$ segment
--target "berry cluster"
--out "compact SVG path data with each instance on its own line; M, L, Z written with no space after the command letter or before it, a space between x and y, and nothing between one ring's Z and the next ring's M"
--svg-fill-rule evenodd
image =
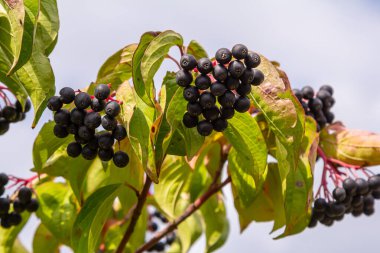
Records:
M13 226L17 226L22 222L22 218L21 213L26 210L29 212L35 212L38 210L39 206L37 199L32 198L32 190L27 187L22 187L17 194L17 198L13 200L8 197L0 197L0 211L1 227L7 229ZM0 173L0 196L4 195L5 189L5 185L7 185L9 181L9 177L4 173ZM12 206L12 211L10 210Z
M356 178L355 180L349 177L344 180L341 187L336 187L332 193L334 200L330 201L323 198L319 198L315 200L312 212L312 215L309 227L315 227L318 222L327 226L331 226L335 221L339 221L343 219L345 214L351 214L355 217L359 217L363 213L368 216L373 214L375 210L374 205L375 199L380 199L380 174L369 177L368 180L361 178Z
M152 214L149 215L148 230L152 233L153 233L159 230L159 224L163 225L168 223L168 221L166 217L162 215L159 211L155 210ZM176 238L176 234L173 232L168 234L164 240L158 242L152 247L147 251L152 252L162 252L165 250L166 246L168 246L172 245Z
M252 90L252 85L256 86L261 84L264 80L264 74L259 70L254 68L259 66L261 62L260 56L254 52L250 52L246 46L237 43L231 50L224 48L219 49L216 53L214 62L207 58L202 58L197 61L193 55L186 54L181 57L180 64L182 68L176 74L176 81L179 86L184 87L183 96L188 101L187 110L183 117L183 124L188 128L196 127L200 135L207 136L211 134L213 130L221 132L227 128L228 124L227 120L234 116L235 111L242 113L248 111L250 107L250 100L247 96ZM193 70L196 75L193 86ZM201 114L204 118L199 121ZM217 102L219 103L220 107L218 107Z
M127 137L127 133L125 127L116 120L121 110L119 103L110 96L111 91L108 85L100 84L95 89L94 96L90 96L88 93L79 91L77 93L71 88L67 87L60 89L60 96L54 96L50 98L47 105L50 110L55 112L54 117L55 124L54 129L54 135L59 138L64 138L71 134L75 135L75 141L67 145L67 154L72 157L77 157L81 154L84 159L93 160L98 156L103 161L110 161L112 158L114 163L117 167L125 167L129 162L129 156L121 150L114 152L113 147L115 140L120 141ZM71 111L63 108L63 104L69 104L74 102L75 107ZM96 133L96 129L101 126L105 131ZM105 116L101 116L101 111L105 111Z
M306 114L314 118L318 124L318 130L322 129L327 124L331 124L334 119L334 114L330 110L335 103L335 99L332 97L334 90L330 85L322 85L316 95L312 87L308 86L303 87L301 90L293 89L293 92L298 99L301 103L304 109Z
M3 91L6 90L10 92L8 88L3 86L0 86L0 97L3 101L5 106L1 107L0 105L0 135L2 135L6 133L9 129L10 125L10 123L15 123L24 120L26 116L26 112L29 112L31 108L31 103L28 99L26 102L23 109L21 104L17 99L15 103L12 103L7 94Z

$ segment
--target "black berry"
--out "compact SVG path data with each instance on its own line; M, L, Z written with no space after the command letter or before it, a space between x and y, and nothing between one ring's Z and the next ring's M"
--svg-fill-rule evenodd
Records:
M227 90L224 84L223 84L219 82L214 82L211 86L210 90L213 95L216 96L222 96Z
M222 118L220 118L216 119L216 120L212 122L213 128L216 131L221 132L225 130L228 126L228 124L227 120Z
M4 173L0 173L0 184L1 186L5 186L8 182L9 181L9 177Z
M203 115L205 119L209 121L213 121L217 119L219 116L220 112L218 108L219 107L213 106L212 108L206 109L203 110Z
M57 125L66 126L70 125L70 112L66 109L61 109L57 111L54 116L54 120Z
M193 70L196 66L197 68L197 62L194 56L192 55L186 54L181 57L180 62L181 67L186 70Z
M56 137L60 138L64 138L68 136L69 134L66 127L59 125L55 125L53 129L53 132Z
M246 69L243 74L240 78L242 84L251 85L254 80L255 76L254 75L254 70L252 69Z
M85 116L86 116L87 112L84 110L79 109L75 108L71 110L70 117L70 121L75 124L79 126L83 125Z
M117 126L117 120L115 118L108 116L110 115L106 115L102 117L101 122L102 127L106 130L111 131Z
M235 109L232 107L223 107L219 110L221 111L221 118L226 119L230 119L234 116L235 112Z
M123 140L127 136L127 132L124 126L119 124L120 125L117 125L113 131L113 133L112 133L114 138L119 141Z
M213 74L214 78L218 81L220 82L224 82L227 78L228 76L228 72L227 68L223 65L222 64L218 64L214 67Z
M73 102L75 98L75 92L72 88L68 87L65 87L61 89L59 93L60 95L60 100L65 104L69 104Z
M189 102L187 105L187 109L188 113L192 116L200 116L198 115L202 114L202 106L197 102Z
M98 154L98 155L100 159L100 160L105 161L109 161L113 158L114 154L114 150L112 148L110 149L99 149Z
M89 128L86 126L82 126L78 128L78 136L82 139L86 141L88 141L92 139L95 133L95 131L94 130ZM83 144L82 142L81 144Z
M222 64L226 64L230 62L232 58L232 54L230 50L226 48L222 48L216 51L215 58L218 63Z
M333 192L333 196L336 201L341 202L346 198L346 193L345 189L338 187L336 188L335 188Z
M376 176L371 176L368 180L368 182L370 190L379 190L380 188L380 176L374 175Z
M193 80L193 76L192 75L189 71L185 70L179 70L176 74L176 82L179 86L186 87L191 84Z
M71 142L73 143L68 144L67 149L67 153L70 157L74 157L74 158L79 156L80 155L82 151L82 147L79 143L75 142Z
M244 73L246 68L245 67L243 63L237 60L231 62L228 67L228 70L231 76L235 78L240 78L243 74Z
M264 73L261 71L257 69L254 69L254 79L251 84L255 86L257 86L263 83L265 78Z
M39 201L38 203L37 199L31 199L31 201L27 204L26 209L29 212L36 212L38 210L39 206Z
M120 105L115 101L112 101L108 102L105 108L105 110L106 114L112 117L117 117L121 110Z
M248 69L249 68L255 68L259 66L261 62L261 60L260 56L256 53L252 52L248 52L247 56L245 57L244 62Z
M95 112L99 112L103 110L104 110L105 106L106 106L106 102L104 100L100 100L96 98L93 98L91 102L91 109Z
M111 133L107 132L103 133L98 137L98 143L100 148L105 149L111 149L114 143L114 139Z
M20 202L25 204L30 202L31 201L32 193L31 189L26 187L22 187L19 191L18 194L18 198L20 201Z
M204 120L202 121L200 121L197 126L197 130L199 134L203 136L207 136L211 134L213 129L213 125L208 121Z
M48 109L52 111L57 111L62 108L63 104L59 97L58 96L54 96L50 98L49 99L47 105Z
M328 91L332 96L334 94L334 90L333 90L332 86L328 85L324 85L320 87L320 90L325 90Z
M111 93L110 87L109 89L108 85L102 84L98 84L100 85L97 85L94 92L94 96L99 100L104 100L110 96L110 91Z
M309 86L304 86L306 87L303 87L301 91L302 91L303 97L303 98L308 99L312 99L314 96L314 90L313 88Z
M183 96L185 99L186 100L190 102L196 102L200 95L199 92L198 88L197 88L193 86L189 86L183 90Z
M195 80L195 85L198 89L203 90L204 90L208 89L211 85L211 80L209 76L202 74L200 75L198 75Z
M214 95L209 92L206 91L200 95L199 102L202 107L203 108L207 109L211 108L215 105L216 101L216 99Z
M127 166L129 162L129 157L125 152L121 151L116 151L113 158L113 161L116 166L121 168Z
M236 91L237 91L237 93L241 96L246 96L251 93L252 89L252 86L249 84L240 84Z
M92 149L87 145L86 144L83 148L81 153L83 158L87 160L92 160L96 158L97 154L97 150Z
M198 121L198 117L197 116L193 116L188 112L186 112L183 117L183 120L182 121L184 125L188 128L192 128L196 126L197 126Z
M240 84L240 80L236 78L230 77L228 77L225 83L227 89L232 90L234 90L238 88Z
M233 46L232 51L232 55L237 59L243 59L247 57L248 53L248 49L245 45L239 44L237 44Z
M249 110L250 106L250 102L249 98L241 96L235 101L234 106L235 110L241 113L243 113Z
M357 186L357 190L356 193L359 194L364 195L368 193L369 189L369 185L367 181L361 178L359 178L355 179L355 181Z
M90 95L85 92L79 92L75 97L74 102L75 106L79 109L84 109L88 108L91 104L91 99Z
M234 104L236 100L235 94L231 91L227 90L222 96L218 97L218 101L222 107L233 107Z
M203 74L207 74L211 72L213 70L213 66L211 60L207 58L202 58L200 59L199 60L197 66L198 71Z

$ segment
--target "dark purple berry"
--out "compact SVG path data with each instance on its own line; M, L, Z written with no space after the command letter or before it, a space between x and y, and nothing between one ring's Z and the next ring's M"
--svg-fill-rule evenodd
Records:
M204 109L202 115L203 113L204 118L209 121L213 121L217 119L219 116L220 112L218 108L219 107L214 106L213 107L208 109Z
M5 186L9 181L9 177L4 173L0 173L0 186Z
M91 102L91 109L95 112L99 112L103 110L104 110L105 106L106 106L106 102L103 100L98 100L97 98L93 98Z
M200 116L198 115L202 114L202 106L197 102L189 102L187 105L187 109L188 113L192 116Z
M259 66L261 62L261 58L260 57L257 53L253 52L248 52L247 56L245 57L244 62L248 69L249 68L255 68Z
M114 143L114 139L111 133L107 132L106 132L99 135L98 140L99 147L103 149L111 149Z
M66 138L69 134L66 127L59 125L55 125L53 129L53 132L56 137L61 138Z
M243 63L237 60L231 62L228 67L228 71L232 77L237 78L237 79L241 77L244 73L246 69L246 68Z
M249 85L251 85L254 80L254 72L256 72L252 69L246 69L243 74L240 78L242 84Z
M115 101L112 101L108 102L105 108L105 110L106 114L112 117L117 117L121 110L120 105Z
M230 119L234 116L235 110L233 107L223 107L220 109L221 113L221 118L226 119Z
M183 117L183 120L182 121L185 127L189 128L193 128L193 127L197 126L198 121L198 117L197 116L193 116L188 112L186 112Z
M88 145L86 145L82 148L82 152L81 153L83 158L87 160L94 160L96 158L97 154L97 150L95 150L91 149Z
M62 108L63 104L59 97L58 96L54 96L50 98L49 99L47 105L48 109L52 111L57 111Z
M79 109L84 109L88 108L91 104L91 99L90 95L85 92L79 92L75 97L74 102L75 106Z
M82 151L82 147L79 143L75 142L70 142L72 143L68 144L67 149L67 153L69 156L74 158L79 156L80 155Z
M186 87L191 84L193 80L193 76L192 75L189 71L185 70L179 70L176 74L176 82L179 86Z
M80 128L79 126L78 132L78 136L82 139L86 141L88 141L92 139L95 133L95 130L91 129L86 126L81 126ZM81 144L83 144L82 142Z
M180 61L180 65L183 69L188 70L193 70L196 66L197 68L197 62L194 56L189 54L185 54L181 57Z
M239 95L242 96L246 96L251 93L252 89L252 86L249 84L240 84L240 86L236 89L238 90L236 90Z
M110 115L106 115L102 117L101 122L102 127L106 130L111 131L117 126L117 120L115 118L108 116Z
M100 159L100 160L105 161L109 161L113 158L114 154L114 150L112 148L110 149L99 149L98 154L98 155Z
M226 48L221 48L216 52L215 57L216 61L221 64L226 64L230 62L232 58L232 54L230 50Z
M107 99L110 95L111 91L107 84L100 84L98 85L97 85L94 92L94 96L99 100L103 100Z
M312 99L314 96L314 89L310 86L307 86L303 87L301 91L302 91L303 97L305 99Z
M233 46L232 50L232 54L235 58L241 60L239 59L243 59L247 57L248 53L248 48L244 45L241 44L237 44Z
M252 70L254 71L254 78L251 84L254 86L257 86L263 83L265 79L264 73L261 71L257 69Z
M60 100L65 104L69 104L73 102L75 98L75 92L72 88L68 87L65 87L61 89L59 93L60 95Z
M219 82L214 82L211 86L210 90L213 95L219 97L217 96L222 96L227 90L224 84L223 84Z
M54 116L54 120L57 125L66 126L70 125L70 112L66 109L61 109L57 111Z
M197 88L193 86L189 86L183 90L183 96L185 99L186 100L190 102L196 102L200 95L199 92L198 88Z
M206 58L202 58L198 60L197 68L199 72L203 74L207 74L211 72L213 69L213 65L210 59Z
M249 98L241 96L235 101L234 106L235 110L241 113L247 112L249 110L250 106L250 102Z
M120 141L127 137L127 132L124 126L119 124L120 125L117 125L113 131L113 136L116 140Z
M72 111L71 109L70 117L70 121L75 124L79 126L83 125L84 123L84 119L87 113L85 110L82 110L75 108Z
M18 195L18 199L19 199L21 203L25 204L30 202L31 201L32 193L31 189L26 187L23 187L19 190Z
M125 152L121 151L116 151L114 155L113 160L114 163L117 167L122 168L128 165L129 161L129 157Z
M202 107L202 108L207 109L211 108L215 105L216 101L216 99L214 95L207 91L205 92L204 92L200 95L199 102Z
M218 64L214 67L213 74L214 78L218 81L220 82L224 82L227 78L228 76L228 72L227 68L223 65L222 64Z
M204 90L208 89L211 85L211 80L209 76L208 75L200 74L202 75L198 75L195 80L195 86L200 90Z
M219 118L217 119L211 123L213 124L213 129L216 131L221 132L225 130L228 126L228 124L227 120L222 118Z
M207 136L211 134L213 129L213 125L209 121L203 120L204 121L200 121L197 126L197 130L199 134L203 136Z

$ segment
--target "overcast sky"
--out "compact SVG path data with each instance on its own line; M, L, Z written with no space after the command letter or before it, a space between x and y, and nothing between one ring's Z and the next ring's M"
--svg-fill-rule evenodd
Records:
M317 87L325 83L331 83L335 89L336 104L334 111L337 119L342 120L349 128L357 128L380 132L380 78L379 69L380 49L380 5L376 0L369 1L294 0L232 1L223 0L215 1L173 1L163 0L139 1L113 0L109 1L89 0L67 0L59 2L61 25L58 44L51 57L58 90L63 86L84 87L95 79L98 70L105 59L126 44L138 42L140 35L146 31L172 29L182 34L186 43L193 39L199 41L212 56L219 47L231 47L236 43L242 43L272 59L280 62L283 69L287 72L293 87L300 87L307 84ZM230 236L225 246L217 252L223 253L240 252L279 252L283 253L306 252L310 253L331 252L356 252L360 251L374 252L378 247L378 236L380 224L380 205L376 204L379 212L370 218L362 217L355 219L349 217L330 228L319 227L289 238L273 241L270 235L271 224L252 224L243 235L239 234L236 214L227 188L226 195L231 228ZM26 171L32 167L32 144L40 126L52 116L46 112L36 130L31 130L32 114L28 115L25 122L12 125L10 131L5 135L0 137L1 170L21 176L29 175ZM36 223L35 218L22 234L22 239L29 248ZM200 240L192 249L192 253L203 252L204 240ZM163 67L174 70L174 64L168 63ZM159 77L168 69L163 69ZM320 163L316 170L321 170Z

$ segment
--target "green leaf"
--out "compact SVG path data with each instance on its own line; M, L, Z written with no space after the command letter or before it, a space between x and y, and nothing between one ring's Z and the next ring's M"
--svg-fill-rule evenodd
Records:
M208 55L206 51L197 41L193 40L191 40L187 48L187 54L193 55L196 59L204 58L204 57L208 58Z
M309 223L311 212L311 206L313 198L312 194L313 182L313 172L316 159L318 143L318 135L315 121L308 116L305 127L305 135L302 141L302 148L299 155L300 155L298 167L292 169L286 179L285 209L286 213L286 227L284 233L276 238L280 238L294 234L299 233L305 229Z
M74 252L94 252L98 246L100 242L100 237L101 231L108 217L112 210L113 203L120 189L120 184L111 184L113 185L108 185L99 189L90 196L86 201L84 206L79 213L73 227L72 234L72 245Z
M5 253L12 252L13 245L15 244L18 235L28 221L31 213L25 212L22 215L22 221L20 225L11 227L12 228L6 229L0 227L0 253Z
M205 228L206 240L206 248L205 252L211 252L215 251L224 245L228 237L229 229L229 225L228 220L226 216L226 212L224 203L222 198L222 194L218 193L207 201L200 209L203 219Z
M73 193L68 186L62 183L48 182L37 186L36 191L40 207L37 212L37 216L41 219L42 222L46 227L54 236L58 241L67 245L70 245L71 232L73 224L77 214L77 207L75 202L75 198Z
M205 138L199 134L195 128L190 129L185 127L182 122L183 115L186 111L187 105L187 101L183 99L183 90L180 88L178 86L168 104L167 105L166 119L170 127L170 132L166 136L163 142L163 150L167 150L168 154L179 155L177 152L185 147L187 157L190 159L196 154L204 142ZM171 85L175 85L172 82ZM176 138L172 137L176 136Z
M12 253L29 253L29 252L18 238L15 241L15 242L12 249Z
M61 146L69 143L69 140L65 138L63 139L54 137L53 131L55 123L51 121L45 124L44 124L37 136L34 142L33 149L33 160L34 166L37 171L41 170L43 166L47 161L56 151Z
M277 157L281 173L281 177L284 181L291 168L297 167L298 160L298 156L304 131L305 117L302 107L291 91L290 85L285 73L279 69L263 56L261 56L261 63L258 68L265 74L265 80L260 86L254 87L250 95L250 97L253 101L256 108L260 110L268 123L270 129L276 137L278 145L283 146L283 150L287 152L278 153Z
M130 44L121 49L114 54L106 60L103 64L98 73L96 83L111 83L113 89L117 89L117 87L125 81L131 78L132 74L132 60L133 54L137 48L137 44Z
M32 55L29 61L19 69L16 73L20 80L23 84L31 99L34 109L34 118L32 126L34 128L46 107L47 102L50 97L54 95L55 91L55 79L52 68L50 64L50 60L44 55L38 51L33 51Z
M229 126L224 132L224 134L233 147L230 152L228 158L228 168L232 179L232 183L236 188L242 206L247 207L253 202L257 194L261 189L266 177L267 171L267 150L264 139L259 126L255 119L247 113L237 113L229 122Z
M179 215L182 210L178 210L177 206L177 202L183 197L182 194L186 185L188 181L191 176L191 169L183 157L171 156L167 156L162 164L160 178L160 183L154 186L154 194L153 196L162 211L164 211L170 218L174 218Z
M38 227L34 235L33 242L33 252L44 253L59 253L59 242L54 236L46 227L45 225L41 223Z
M153 78L159 68L164 60L171 47L176 46L182 46L183 40L181 36L173 31L168 30L161 33L151 33L153 32L146 33L142 36L138 47L133 58L133 80L136 91L143 101L149 105L153 106L155 93L154 90Z
M284 204L281 180L279 170L276 164L272 163L268 163L268 174L262 190L257 196L250 206L244 207L240 204L239 197L236 189L233 185L232 190L234 198L234 204L239 216L239 220L241 232L245 230L252 221L265 222L274 220L274 224L273 231L285 225L285 215Z
M11 73L17 64L21 54L22 48L24 29L24 25L25 11L23 1L5 1L5 4L3 4L7 11L10 24L10 29L11 41L10 47L12 54L12 65L7 75ZM32 29L33 32L33 26Z
M159 33L160 32L146 32L141 36L140 41L137 47L133 56L132 65L132 72L133 82L136 92L138 95L144 102L153 107L154 104L152 100L153 98L153 91L148 89L148 91L145 86L145 85L141 71L141 62L145 52L150 43ZM150 88L153 89L153 86Z

